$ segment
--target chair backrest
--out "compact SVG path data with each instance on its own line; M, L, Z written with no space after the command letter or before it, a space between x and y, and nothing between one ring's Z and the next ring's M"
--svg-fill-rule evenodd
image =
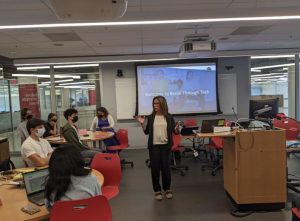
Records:
M275 118L273 122L274 127L281 128L286 130L286 140L297 140L298 136L300 132L300 123L297 121L291 118L287 118L277 119Z
M181 139L181 135L180 134L176 134L174 132L172 136L173 142L172 150L176 150L179 145L180 145Z
M192 118L187 118L189 119L185 119L184 122L184 126L186 127L190 127L197 126L197 122L196 119Z
M223 148L223 139L220 137L212 137L211 139L211 143L218 148Z
M55 202L51 210L50 217L50 221L64 221L68 220L77 221L87 220L90 221L112 221L112 213L107 199L103 196L99 195L100 196L95 196L87 199L79 200L63 201L59 201Z
M120 184L121 178L121 166L120 159L118 155L119 154L99 153L94 156L91 164L91 168L96 170L102 173L104 177L104 182L103 186L117 186Z
M116 133L116 137L120 144L123 148L126 147L130 146L129 145L128 138L128 130L126 129L119 129Z

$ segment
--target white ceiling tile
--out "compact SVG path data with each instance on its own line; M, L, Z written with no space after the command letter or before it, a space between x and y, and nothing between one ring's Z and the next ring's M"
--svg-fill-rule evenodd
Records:
M46 57L69 56L106 55L152 53L170 53L178 52L181 43L185 35L194 33L197 28L197 33L201 35L207 34L216 41L219 47L227 50L250 49L278 47L299 47L300 32L297 27L300 25L300 20L293 21L261 21L214 23L155 25L140 26L112 27L59 28L39 29L9 30L0 30L0 55L11 57ZM262 8L270 15L273 7L288 9L300 8L300 0L183 0L128 0L128 9L125 16L138 20L157 19L180 18L184 17L195 16L204 11L210 12L221 17L233 9L252 13L253 9ZM55 23L59 22L54 14L39 0L0 0L0 25L18 24ZM55 42L65 44L61 47L54 46L54 43L44 36L43 33L71 33L74 32L84 41L68 42ZM230 33L242 26L271 26L270 28L257 35L230 36ZM219 40L226 37L230 38L226 40Z

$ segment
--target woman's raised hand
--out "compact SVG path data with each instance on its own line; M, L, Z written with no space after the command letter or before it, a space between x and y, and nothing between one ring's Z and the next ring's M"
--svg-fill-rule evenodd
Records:
M141 124L143 125L145 120L145 116L139 116L141 115L137 116L136 115L136 120Z

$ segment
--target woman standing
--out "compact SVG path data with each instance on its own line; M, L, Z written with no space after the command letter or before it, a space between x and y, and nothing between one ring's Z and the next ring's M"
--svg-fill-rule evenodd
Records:
M91 174L91 169L85 167L84 160L79 150L69 144L63 146L55 149L51 156L49 163L49 176L46 182L46 207L50 210L56 201L67 200L74 200L85 199L97 195L101 195L101 188L96 177Z
M114 126L114 121L111 115L110 115L105 107L99 107L101 108L97 108L97 116L94 118L90 128L91 131L99 130L104 131L115 132L113 128ZM103 141L106 146L112 146L119 145L119 141L117 140L115 136L112 137L104 140Z
M161 96L155 96L152 103L153 109L152 113L148 116L148 120L145 124L145 118L140 116L137 117L138 122L140 123L143 128L145 134L149 135L148 140L148 146L150 159L150 163L152 179L152 183L155 194L155 199L161 201L162 197L160 182L160 172L162 172L162 184L165 195L167 199L172 199L173 196L170 188L171 186L171 181L170 160L171 148L173 144L172 133L178 133L178 125L175 125L174 119L172 115L168 113L168 108L167 103L165 97Z

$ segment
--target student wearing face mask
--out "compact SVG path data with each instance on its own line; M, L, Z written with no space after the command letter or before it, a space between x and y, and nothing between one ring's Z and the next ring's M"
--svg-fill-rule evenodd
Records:
M21 140L21 145L24 142L29 135L29 134L26 127L28 120L31 120L29 119L33 118L32 111L28 108L23 108L21 111L21 122L18 126L16 131Z
M49 162L50 157L53 151L48 141L42 138L45 131L44 123L45 122L39 119L33 118L29 120L28 121L26 126L29 134L29 136L23 143L21 149L21 154L23 159L29 167L36 167L47 166Z
M97 116L94 118L90 128L91 131L97 131L99 130L104 131L115 132L113 128L114 126L114 121L111 115L110 115L105 107L99 107L101 108L97 108ZM103 141L106 147L107 146L112 146L119 145L119 141L117 140L115 136L112 137L104 140Z
M54 113L50 113L48 116L48 120L46 124L45 125L45 130L46 130L44 134L44 137L53 136L54 136L58 135L57 124L57 115Z
M67 109L64 113L64 116L67 121L66 125L63 128L63 135L67 142L71 144L76 148L81 151L81 155L84 157L89 158L93 158L94 155L101 152L101 150L93 148L89 148L84 144L81 142L77 127L75 123L78 121L78 112L76 109L70 108L71 109Z

